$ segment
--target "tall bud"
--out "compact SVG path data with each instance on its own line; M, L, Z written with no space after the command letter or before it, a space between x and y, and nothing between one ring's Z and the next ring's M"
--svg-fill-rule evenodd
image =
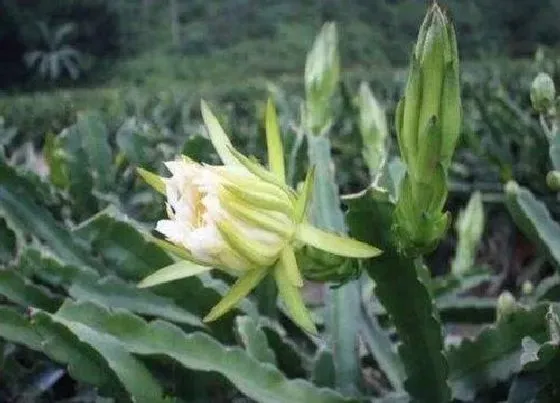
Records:
M408 80L404 96L399 103L396 113L396 124L401 155L407 166L407 175L402 184L401 198L397 212L397 230L404 246L422 250L433 246L447 228L447 215L441 212L447 195L446 178L448 169L459 137L461 121L461 105L459 75L459 60L454 28L446 14L435 2L429 9L421 26L411 61Z
M338 43L336 27L334 23L326 23L317 36L311 50L307 56L305 68L305 84L306 100L305 113L307 129L316 136L331 124L331 112L330 107L331 99L339 83L340 67L338 48Z
M388 130L385 110L375 97L372 92L367 82L361 82L357 103L359 110L359 128L363 143L362 155L370 171L370 176L375 177L381 171L386 160L388 152L387 147Z

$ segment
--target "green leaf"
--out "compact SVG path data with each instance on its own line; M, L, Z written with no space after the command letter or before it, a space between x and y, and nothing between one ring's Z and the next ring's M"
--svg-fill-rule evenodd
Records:
M404 387L414 400L429 402L448 402L450 398L450 390L447 382L448 370L443 351L443 340L442 329L435 306L425 281L429 277L424 266L419 262L396 253L391 231L391 225L395 208L387 193L371 189L346 201L349 207L347 218L352 235L361 240L377 244L386 251L381 256L363 263L365 268L376 284L376 295L391 317L400 340L399 353L404 365L407 377Z
M306 307L302 297L300 288L293 285L288 276L286 268L284 267L283 260L279 260L274 269L274 274L279 293L288 310L291 317L298 325L308 332L313 333L317 333L315 325Z
M83 271L76 267L64 265L50 258L41 255L37 250L25 250L18 268L28 277L36 277L54 287L66 289L69 295L76 300L92 302L112 308L122 308L138 314L162 318L171 321L188 325L194 327L204 327L198 315L198 310L194 315L189 308L197 308L194 304L180 306L173 298L156 295L152 290L143 290L112 276L101 278L96 274L88 271ZM198 290L189 292L196 297L210 299L210 303L214 303L221 295L214 291L210 298L203 292L204 286L200 285Z
M91 191L94 185L93 173L88 163L88 157L83 148L82 133L78 130L77 125L73 125L63 130L53 141L53 144L46 144L49 158L49 165L54 175L51 179L57 186L67 189L72 198L84 213L86 215L92 214L99 209L98 202Z
M276 366L276 359L274 351L269 347L266 335L262 329L255 320L247 316L238 316L236 319L236 327L237 333L248 354L260 362L269 363Z
M312 368L311 379L316 386L334 388L336 385L336 374L333 353L326 345L317 350L316 354L313 361Z
M53 294L45 288L35 285L28 279L24 277L12 269L0 270L0 294L13 303L26 307L33 307L43 309L50 312L54 312L62 303L62 298Z
M307 378L308 373L307 370L310 364L310 358L300 343L287 333L286 329L276 322L266 319L261 316L259 319L264 333L266 334L269 346L275 353L278 367L288 378Z
M70 264L80 266L99 267L85 248L62 226L56 222L46 208L33 201L41 196L34 194L30 185L25 178L14 169L8 166L4 161L0 160L0 216L4 217L13 229L35 236L42 241L59 257Z
M386 375L391 384L396 391L404 391L404 383L406 378L406 374L402 363L387 333L383 330L375 317L371 315L364 314L362 317L361 329L360 333L368 349L376 361L380 368Z
M168 357L176 361L184 367L199 371L214 371L223 375L243 393L252 399L261 402L282 402L333 403L349 401L332 390L320 389L301 379L289 380L283 374L270 364L260 363L240 348L223 346L211 337L199 332L186 334L174 325L158 320L148 323L126 311L118 310L112 312L91 304L80 304L66 303L57 315L67 320L81 322L91 327L97 332L111 335L119 340L128 351L136 355L147 356L159 355Z
M284 153L282 141L278 123L276 111L272 98L269 98L267 102L266 113L266 134L268 155L269 167L271 171L277 176L280 181L285 182L286 178L285 175Z
M205 322L210 322L217 319L231 309L237 304L253 290L266 275L270 269L266 267L264 268L249 270L244 276L239 278L229 291L217 305L213 307L203 320Z
M172 300L155 295L149 291L140 289L128 284L117 278L112 276L99 279L95 278L82 276L71 284L68 290L70 296L79 301L85 301L94 302L110 308L122 308L138 314L160 318L174 322L185 324L198 328L203 327L201 320L195 315L188 311L176 305Z
M121 401L128 401L127 394L122 388L114 374L98 353L86 344L82 342L65 327L54 322L49 315L43 312L36 312L31 319L24 317L22 313L6 307L0 306L0 337L11 342L24 345L32 349L43 353L56 362L65 364L71 377L77 380L99 387L102 395L108 395L116 397L120 397Z
M8 341L15 341L32 349L40 351L42 339L41 335L33 329L28 320L21 311L7 306L0 305L0 337Z
M560 270L560 225L553 220L544 203L540 202L530 191L518 185L514 182L509 182L506 186L506 205L515 222L525 234L525 235L538 244L552 261L557 270Z
M114 173L111 148L108 142L108 131L103 121L99 115L90 111L78 113L78 118L76 128L80 134L83 149L87 158L95 180L98 182L101 189L109 189L113 182Z
M143 278L153 273L155 268L167 266L174 262L164 250L153 242L145 229L113 208L111 207L100 212L82 224L73 231L73 235L83 239L92 246L92 252L96 253L103 257L107 265L116 272L122 278L133 281L139 281Z
M556 274L544 279L540 281L534 292L535 298L539 301L560 301L560 275Z
M5 220L0 218L0 263L6 263L15 257L16 250L16 237L14 233Z
M356 258L371 258L380 255L382 252L378 249L363 242L350 238L342 237L333 233L323 231L306 223L301 223L296 232L296 239L314 247L340 256Z
M67 172L63 154L60 144L60 138L53 133L47 133L43 150L44 155L49 168L49 178L53 185L62 188L66 188L69 184L68 172Z
M150 132L144 128L137 118L133 117L127 119L118 129L115 136L115 141L121 154L129 161L133 164L140 165L149 164L156 159L157 151L153 144L154 140L145 134Z
M80 226L75 233L92 245L94 251L98 253L107 261L109 266L122 278L136 283L153 272L154 268L167 266L173 263L173 259L168 255L167 251L177 252L176 249L184 249L172 247L165 241L156 241L145 235L135 222L128 220L112 208L101 212ZM198 275L155 286L149 290L154 294L173 299L176 304L184 309L197 315L203 316L229 291L229 287L222 281L212 277L207 273ZM212 328L217 336L227 339L232 337L232 315L227 319L212 324ZM246 298L237 307L243 312L250 315L257 315L256 307Z
M549 153L550 158L552 162L553 167L556 171L560 170L560 134L556 133L556 134L550 142Z
M309 65L308 83L313 87L320 86L324 95L318 95L321 100L316 99L317 91L308 86L306 93L307 100L306 119L311 118L312 122L306 125L315 133L307 132L307 140L309 164L315 168L313 195L310 211L311 222L332 240L340 239L325 231L344 235L347 232L337 186L332 168L331 144L328 135L316 136L325 126L330 117L320 115L324 112L328 113L332 92L329 88L328 80L338 81L338 62L335 26L326 25L321 34L323 39L317 39L313 50L308 57L306 67ZM335 380L336 388L346 394L358 395L362 378L358 354L356 335L359 329L360 297L357 282L349 282L339 288L328 291L327 299L331 308L326 317L326 326L329 338L329 346L334 355ZM324 62L317 59L325 51L334 57L330 64L322 65L331 71L320 73L313 70ZM315 74L322 76L323 83L313 84ZM311 245L324 250L325 239L317 240L322 245ZM334 242L329 245L337 251L341 246L339 242ZM314 108L309 117L310 107Z
M106 362L109 368L113 371L128 393L132 402L164 402L172 400L164 398L164 393L161 387L142 362L126 351L124 346L114 337L103 332L96 331L94 328L85 323L65 319L62 315L53 315L51 318L68 329L82 342L86 344L96 351Z
M470 324L483 323L490 323L494 321L496 316L497 300L494 298L485 298L469 296L460 297L455 295L446 295L436 299L436 305L440 314L442 321L446 323L466 323Z
M165 183L161 177L144 169L139 167L136 172L141 176L144 181L158 192L165 195L166 193L166 188Z
M183 260L158 270L154 273L143 279L138 285L138 287L143 288L149 287L171 281L200 274L208 271L212 269L211 267L198 265L188 261Z
M521 341L525 336L529 336L536 340L543 341L547 336L547 330L545 317L548 307L547 305L540 305L530 310L519 310L512 313L507 320L501 321L494 325L488 327L473 340L465 339L458 347L451 347L447 353L450 369L450 380L453 390L453 396L458 399L465 400L472 400L479 389L494 386L497 382L508 379L510 375L521 370Z
M206 102L202 99L201 104L201 110L203 119L211 141L216 151L220 157L224 165L239 165L238 160L233 156L230 148L232 145L230 140L224 131L215 115L211 111Z

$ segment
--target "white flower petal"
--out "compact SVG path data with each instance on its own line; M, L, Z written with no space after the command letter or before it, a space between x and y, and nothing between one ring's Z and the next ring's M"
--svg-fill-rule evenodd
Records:
M174 220L161 220L157 222L155 230L160 233L173 242L178 243L182 243L184 239L185 235L185 227L178 222Z

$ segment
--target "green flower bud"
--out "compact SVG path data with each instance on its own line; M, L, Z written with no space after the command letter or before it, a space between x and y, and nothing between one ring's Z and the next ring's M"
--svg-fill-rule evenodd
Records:
M387 121L385 111L373 94L369 86L366 82L362 82L360 86L357 102L359 110L359 127L363 143L363 149L362 153L365 161L370 171L371 176L378 174L386 161L387 155L387 142L388 132Z
M296 253L298 265L302 271L302 275L308 280L319 282L330 282L338 286L358 277L360 273L359 265L350 259L340 257L306 245L300 249Z
M431 172L438 163L442 163L445 168L449 165L460 133L461 115L461 106L459 76L459 61L454 28L448 18L435 2L430 8L422 24L412 58L408 82L402 104L397 111L397 125L399 145L403 158L409 166L412 176L423 177Z
M407 174L401 185L400 195L395 216L395 232L402 247L413 253L426 251L434 247L448 227L448 215L442 211L447 195L447 170L450 164L460 132L461 118L461 105L459 75L459 60L454 29L449 19L435 2L429 9L420 29L412 57L409 74L404 96L397 106L396 117L397 138L402 158L407 166Z
M533 108L538 112L542 113L547 111L553 104L556 95L554 82L550 76L546 73L541 72L537 75L532 84L531 89L530 96Z
M531 281L528 280L524 282L522 286L522 291L523 295L527 296L531 295L534 291L535 288Z
M460 213L456 225L456 229L459 237L456 253L452 265L452 272L458 275L462 275L471 268L474 262L477 248L483 233L484 227L484 212L482 200L480 192L475 192L472 196L466 208Z
M337 33L335 23L326 23L316 38L313 46L307 57L304 74L306 98L305 116L307 128L314 134L317 135L330 125L331 118L330 107L331 99L339 83L340 67L339 56L337 44Z
M547 174L546 181L548 186L554 191L560 191L560 171L552 171Z
M508 291L504 291L499 295L497 303L497 311L496 313L497 317L497 321L507 320L508 317L518 309L518 306L514 296Z

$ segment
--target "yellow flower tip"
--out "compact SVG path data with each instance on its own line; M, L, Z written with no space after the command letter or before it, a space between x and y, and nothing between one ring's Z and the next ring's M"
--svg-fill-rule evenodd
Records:
M137 174L150 186L160 193L165 195L165 183L163 178L158 175L144 169L138 166L136 169Z
M218 317L217 316L212 314L212 311L211 311L202 319L203 323L207 324L208 323L214 322Z

